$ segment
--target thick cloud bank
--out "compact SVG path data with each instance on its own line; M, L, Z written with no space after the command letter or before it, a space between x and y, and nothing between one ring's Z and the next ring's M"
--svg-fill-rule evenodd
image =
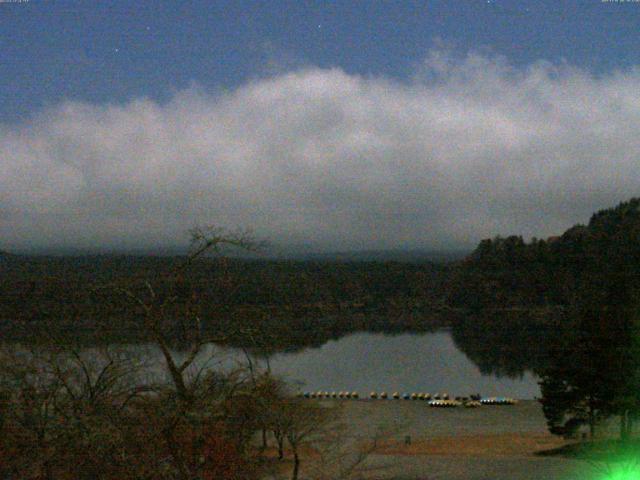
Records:
M613 205L640 192L640 68L597 77L574 68L540 63L521 71L499 59L474 54L458 61L441 52L433 52L412 81L402 82L351 75L339 69L307 68L252 82L229 92L211 94L194 89L180 92L167 104L141 99L122 105L94 105L67 101L19 125L0 125L0 248L64 247L103 248L167 245L186 241L186 230L197 223L247 227L276 243L306 243L322 249L338 249L470 246L482 238L498 234L551 235L587 218L592 210Z

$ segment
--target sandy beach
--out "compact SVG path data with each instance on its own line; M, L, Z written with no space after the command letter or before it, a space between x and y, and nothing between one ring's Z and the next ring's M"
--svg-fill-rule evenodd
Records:
M408 445L403 441L390 441L385 443L379 451L380 454L401 456L402 455L438 455L495 457L514 456L530 456L540 451L559 447L564 445L568 442L548 434L541 434L537 432L524 432L520 433L484 434L457 436L449 436L414 440Z
M380 448L370 457L369 465L373 468L364 478L387 479L507 480L542 479L570 480L592 474L593 466L585 462L563 458L537 456L536 452L562 446L568 442L548 433L540 405L534 400L524 400L513 406L485 406L475 409L434 409L419 401L362 401L343 401L343 417L346 428L364 437L381 431Z

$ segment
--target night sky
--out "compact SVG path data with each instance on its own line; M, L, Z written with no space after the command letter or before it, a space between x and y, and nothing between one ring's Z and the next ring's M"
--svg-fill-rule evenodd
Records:
M364 1L360 2L194 1L0 1L0 249L25 250L161 248L186 242L188 229L197 223L249 229L276 244L322 250L471 248L482 238L510 234L542 237L557 234L576 223L588 221L590 213L640 194L640 1Z

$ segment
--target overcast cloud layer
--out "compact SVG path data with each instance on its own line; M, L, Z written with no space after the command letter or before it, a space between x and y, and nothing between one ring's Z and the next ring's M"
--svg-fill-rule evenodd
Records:
M176 244L187 240L186 231L196 223L248 228L278 244L306 243L320 249L411 248L469 247L487 236L517 234L542 237L558 233L578 222L587 222L591 211L613 205L640 192L640 69L596 77L577 69L540 63L518 71L499 59L473 54L459 61L440 51L433 51L413 80L401 83L384 78L365 78L334 69L305 68L258 80L230 92L212 94L194 89L180 92L166 105L143 99L116 106L67 102L41 113L21 125L0 125L0 248L122 248Z

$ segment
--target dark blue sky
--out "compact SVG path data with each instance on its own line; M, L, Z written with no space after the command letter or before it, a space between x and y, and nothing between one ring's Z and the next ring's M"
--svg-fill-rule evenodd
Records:
M640 1L562 0L336 1L123 1L0 0L0 238L5 249L122 249L182 244L189 228L200 223L254 229L258 235L284 245L300 245L317 250L431 248L472 248L480 239L497 235L550 236L588 219L593 211L612 206L639 193L640 109Z
M409 77L436 41L463 53L482 48L507 57L510 63L524 66L540 59L568 63L599 74L640 64L640 3L604 3L600 0L556 1L363 1L312 2L308 1L52 1L24 0L19 3L0 3L0 122L9 124L27 118L34 112L65 99L80 99L95 103L117 103L143 96L162 101L195 82L207 90L232 89L250 79L271 74L274 68L286 69L304 65L343 68L347 73L402 78Z

